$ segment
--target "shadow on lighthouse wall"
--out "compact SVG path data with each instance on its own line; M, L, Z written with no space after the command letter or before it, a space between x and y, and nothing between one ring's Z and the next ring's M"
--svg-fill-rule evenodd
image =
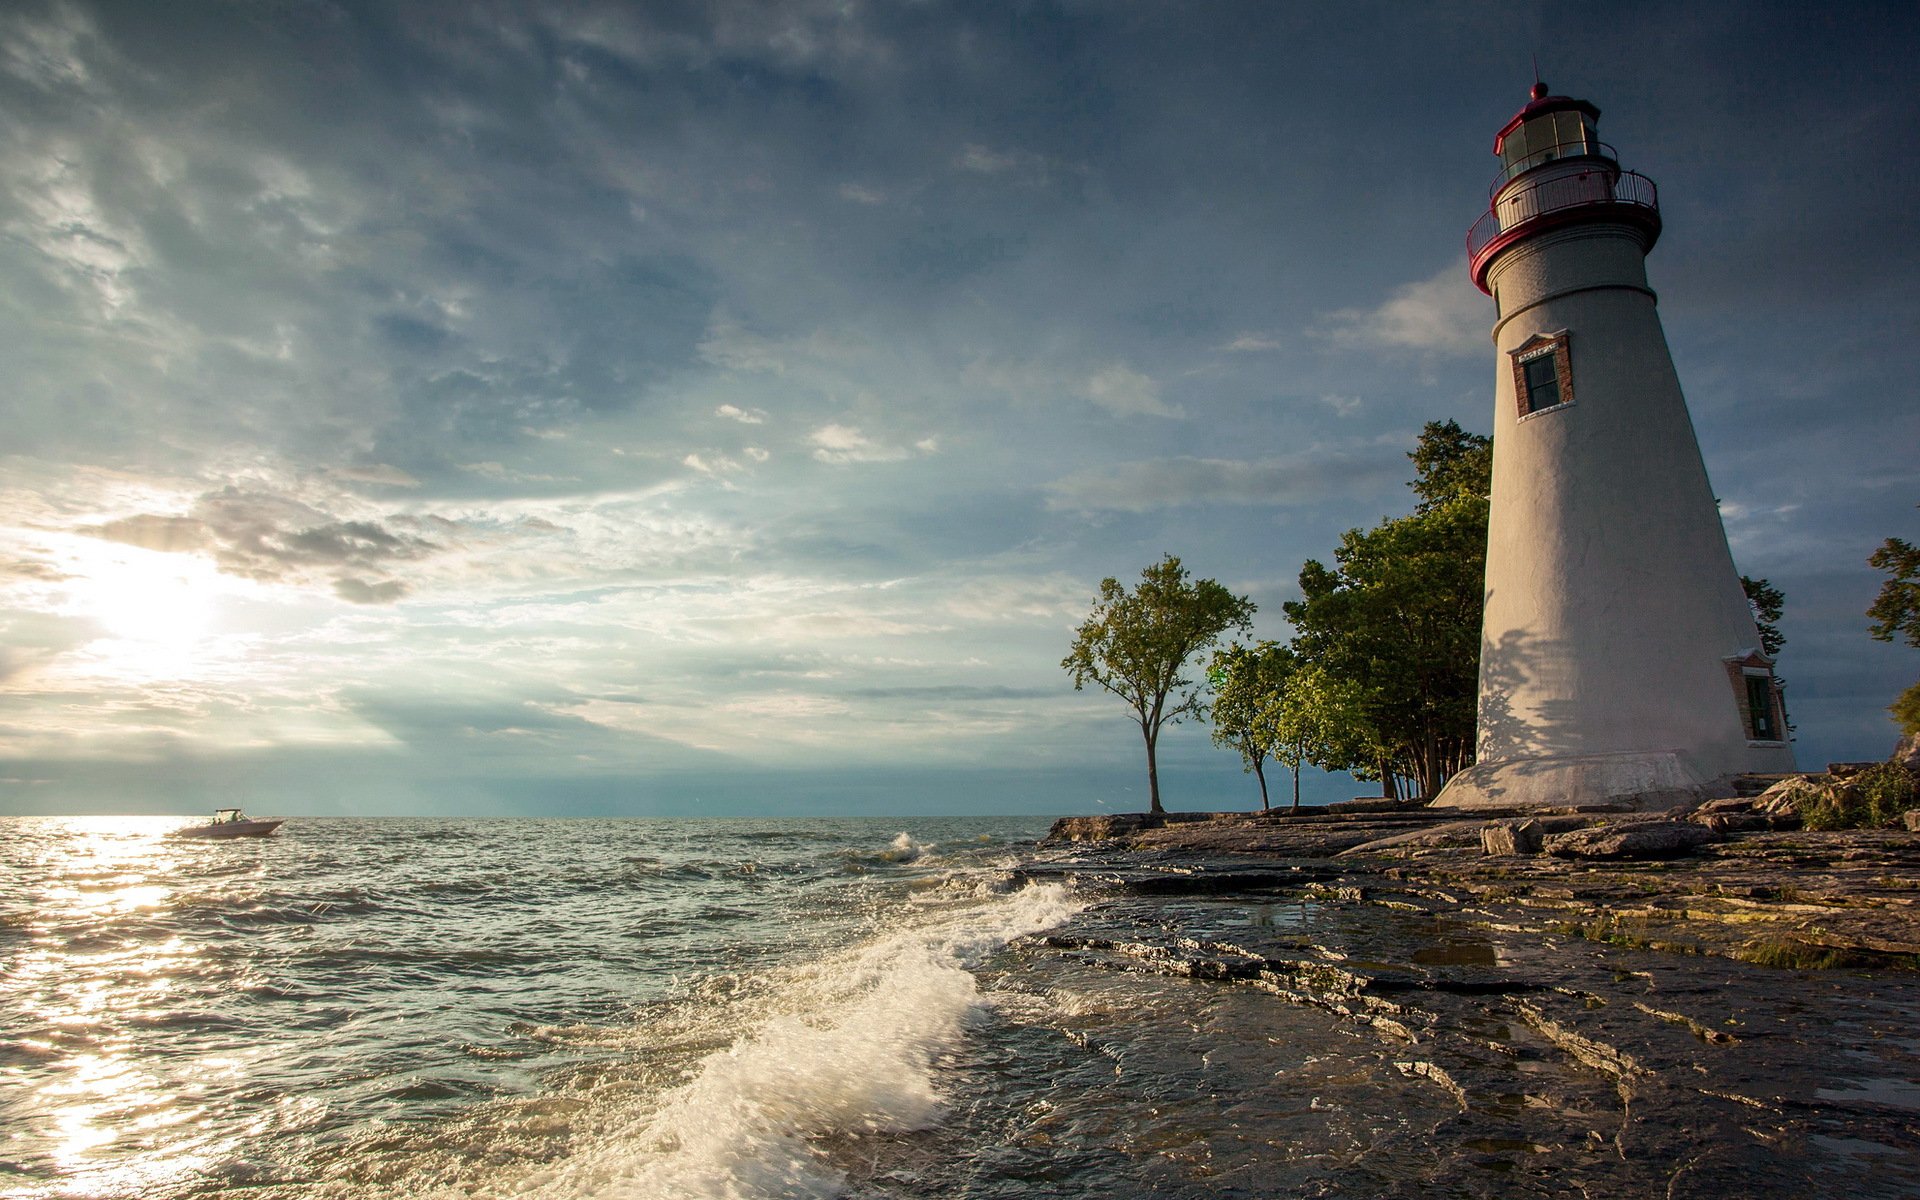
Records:
M1483 643L1478 714L1478 761L1487 762L1565 753L1576 749L1573 703L1549 697L1570 695L1569 657L1563 645L1522 631L1509 629L1494 643Z

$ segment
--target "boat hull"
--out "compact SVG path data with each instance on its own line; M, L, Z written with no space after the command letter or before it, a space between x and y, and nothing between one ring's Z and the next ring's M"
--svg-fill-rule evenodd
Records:
M262 837L272 835L284 822L280 820L250 820L192 827L175 831L173 836L208 839L228 839L244 837Z

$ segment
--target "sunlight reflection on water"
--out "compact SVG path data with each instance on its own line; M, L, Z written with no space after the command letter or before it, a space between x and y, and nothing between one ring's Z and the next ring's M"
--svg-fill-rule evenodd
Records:
M220 1137L178 1135L199 1116L197 1073L229 1069L215 1060L190 1069L159 1071L146 1062L141 1030L170 1005L178 977L191 973L200 948L182 934L158 924L176 893L188 849L166 836L183 822L176 817L55 817L41 821L25 848L26 859L12 875L28 883L24 912L5 911L6 923L25 936L26 945L7 965L5 990L20 1019L20 1037L2 1043L9 1059L23 1056L34 1064L33 1116L9 1138L13 1151L38 1149L60 1167L69 1188L83 1194L141 1194L160 1191L228 1148ZM25 1071L11 1066L7 1073L19 1079Z

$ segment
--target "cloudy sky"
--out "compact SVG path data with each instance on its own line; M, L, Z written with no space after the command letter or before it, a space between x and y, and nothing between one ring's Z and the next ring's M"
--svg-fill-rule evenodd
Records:
M1462 235L1486 204L1491 139L1540 71L1557 90L1593 99L1624 162L1659 181L1667 232L1649 265L1738 563L1787 591L1783 664L1803 764L1884 755L1894 734L1882 707L1920 671L1920 653L1868 640L1862 614L1879 584L1863 559L1887 535L1920 536L1920 288L1912 6L1436 5L826 3L10 2L0 22L0 811L193 811L232 801L281 812L626 813L1070 811L1143 802L1138 736L1115 702L1072 692L1058 664L1103 575L1130 578L1165 551L1255 599L1270 638L1304 558L1327 555L1341 530L1408 509L1406 449L1429 418L1491 426L1490 304L1465 277ZM1190 727L1166 747L1165 790L1174 808L1250 803L1236 760ZM1351 780L1312 776L1310 796L1352 795Z

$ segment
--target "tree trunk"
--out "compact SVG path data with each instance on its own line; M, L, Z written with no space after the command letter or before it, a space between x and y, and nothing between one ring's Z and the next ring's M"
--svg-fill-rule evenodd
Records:
M1253 764L1253 770L1259 783L1261 798L1261 809L1264 813L1270 809L1267 785L1264 778L1263 765L1261 760L1256 760Z
M1291 811L1297 813L1300 806L1300 772L1298 764L1292 766L1292 780L1293 790Z
M1383 757L1378 760L1378 767L1382 785L1382 798L1392 800L1399 799L1395 774L1388 760Z
M1143 736L1145 740L1146 748L1150 794L1150 814L1157 815L1164 814L1159 791L1157 778L1156 737L1143 726Z

